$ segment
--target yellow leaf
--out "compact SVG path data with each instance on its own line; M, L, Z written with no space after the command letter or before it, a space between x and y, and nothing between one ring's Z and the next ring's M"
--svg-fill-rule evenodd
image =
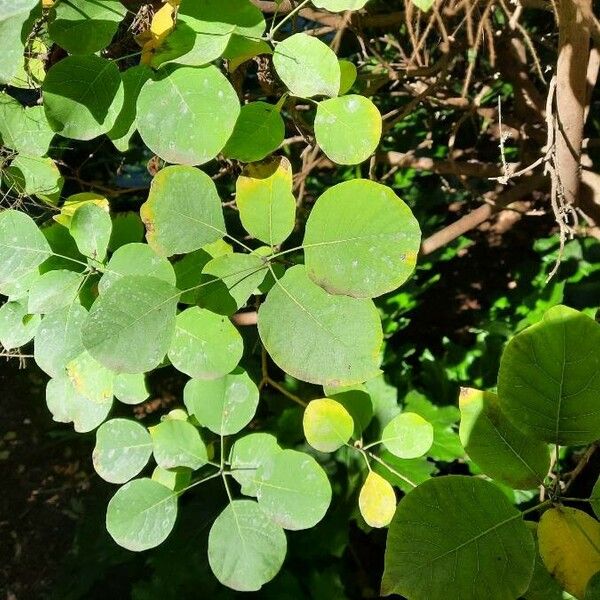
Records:
M61 208L61 212L53 217L57 222L68 228L70 226L72 217L76 210L85 204L92 203L97 205L102 208L107 212L109 212L109 200L100 194L89 192L84 192L69 196Z
M334 400L327 398L312 400L305 410L303 420L304 431L307 442L314 448L323 452L333 452L345 444L351 438L354 428L354 421L343 405Z
M368 525L377 528L386 527L391 521L394 515L396 508L396 497L393 489L390 483L377 473L370 471L359 494L359 507L362 515Z
M42 7L45 9L51 8L53 6L54 2L54 0L42 0Z
M587 583L594 574L600 570L600 523L587 514L580 510L568 507L557 507L546 511L541 518L538 529L538 535L540 554L547 569L566 591L582 600L584 596Z
M142 46L141 64L150 64L155 51L161 46L166 38L173 30L175 26L175 11L181 0L167 0L164 4L154 15L149 29L136 37L136 41Z

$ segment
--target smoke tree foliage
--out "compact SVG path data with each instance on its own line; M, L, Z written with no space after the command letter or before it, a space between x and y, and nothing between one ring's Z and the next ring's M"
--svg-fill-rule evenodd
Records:
M356 166L374 154L382 133L382 117L370 98L351 91L357 70L317 37L302 33L284 34L290 15L268 22L251 0L166 0L137 39L142 49L134 67L103 54L128 12L118 0L13 1L0 3L0 81L8 86L41 88L41 104L26 107L6 92L0 93L0 133L9 158L3 170L4 182L54 209L53 219L37 219L13 208L0 212L0 291L7 299L0 309L0 341L7 350L33 342L35 361L48 376L47 402L54 419L83 432L97 431L92 463L102 479L120 486L108 504L105 525L116 544L135 552L161 545L174 527L182 494L201 493L204 481L221 479L229 500L209 527L208 561L220 583L240 591L257 591L277 574L286 558L287 532L315 527L331 507L333 490L322 464L328 453L355 453L361 484L355 501L368 527L389 527L381 592L411 599L550 598L565 590L581 600L594 597L600 569L600 524L585 512L562 506L561 479L550 456L564 446L589 445L600 437L600 325L581 313L560 305L511 340L502 356L497 392L464 389L460 399L460 442L440 412L418 396L388 414L378 431L370 426L377 408L371 396L380 378L381 320L373 299L398 288L412 276L420 245L420 228L409 207L388 186L359 177L332 185L316 201L306 221L302 244L292 247L286 242L298 224L291 165L282 150L289 97L305 99L315 106L314 140L333 163ZM147 148L163 161L140 208L147 243L142 243L137 216L123 221L102 193L81 193L60 201L63 178L48 152L54 136L83 141L105 135L122 152L136 131ZM262 389L271 379L245 370L244 354L251 353L231 316L255 306L264 364L271 361L291 378L322 387L322 395L306 404L302 424L307 446L283 448L274 435L247 428L261 408ZM182 405L148 428L131 419L110 418L115 400L131 406L147 400L146 375L168 364L187 376ZM268 56L285 90L277 104L257 100L243 105L232 82L240 65L259 55ZM245 235L229 232L218 187L201 166L220 156L237 161L236 204ZM428 455L444 461L466 456L479 476L447 475L414 482L402 462ZM33 40L65 51L45 73L26 52ZM361 9L366 0L313 0L314 7L336 12ZM542 490L544 499L522 511L514 506L515 490ZM522 518L542 514L538 524Z

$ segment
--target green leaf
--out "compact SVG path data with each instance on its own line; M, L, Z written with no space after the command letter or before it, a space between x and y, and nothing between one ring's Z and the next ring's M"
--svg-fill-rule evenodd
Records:
M11 301L3 304L0 308L0 343L7 351L24 345L33 339L41 320L39 315L29 315L25 302Z
M113 386L114 374L97 361L86 351L84 351L66 365L66 370L76 392L88 399L97 403L111 403L113 395Z
M333 452L346 444L350 439L354 430L354 421L343 405L329 398L311 400L304 411L303 422L304 433L308 443L314 448L322 452Z
M428 12L434 4L436 0L411 0L414 5L422 11L424 12Z
M332 97L337 96L340 86L340 69L336 55L328 46L317 38L303 33L296 33L277 44L273 57L273 63L277 73L292 95L302 97L310 97L321 95Z
M105 272L98 285L98 290L101 295L116 281L124 276L131 275L143 275L160 279L174 286L176 279L174 270L168 259L158 255L148 244L132 243L120 247L112 255L106 267Z
M123 105L124 93L121 77L116 63L94 55L85 56L69 56L56 63L49 69L42 86L46 116L53 130L68 138L83 140L89 140L109 131L114 125Z
M113 222L111 234L111 238L109 244L109 250L114 252L121 247L131 243L140 243L144 236L144 225L137 211L128 211L126 212L120 212L113 216Z
M331 501L332 490L326 474L314 458L307 454L293 450L284 450L275 456L267 469L264 465L255 473L258 483L257 496L260 507L273 522L286 529L293 530L307 529L316 525L324 516Z
M410 209L389 187L369 180L357 179L338 184L328 189L318 198L307 221L303 246L305 250L306 268L310 278L331 293L362 297L375 297L395 289L407 280L414 270L420 245L420 233L419 226Z
M2 42L2 52L0 52L0 83L8 85L24 64L24 44L32 28L32 16L37 16L39 9L39 4L37 0L28 0L19 2L6 2L3 9L0 13L0 38Z
M368 525L372 527L379 528L388 526L392 519L396 509L396 495L390 483L381 476L370 470L359 494L359 506L361 514Z
M149 148L167 162L191 165L203 164L213 159L222 150L233 131L240 109L239 101L234 89L222 73L213 65L201 68L169 66L161 70L155 77L144 84L138 98L137 126L142 139Z
M600 478L599 476L595 483L590 496L590 504L593 511L596 517L600 518Z
M546 312L542 321L528 328L512 338L506 347L501 359L498 381L498 394L501 409L517 428L537 439L562 445L573 445L590 443L600 438L600 412L597 408L598 395L600 391L600 357L596 350L600 344L600 325L582 313L564 306L555 306Z
M126 13L126 9L119 0L61 0L52 7L48 29L50 36L57 44L72 54L93 54L109 45Z
M27 291L31 282L31 273L37 273L38 268L51 254L51 249L46 239L32 219L28 215L15 210L10 209L0 212L0 294L13 295Z
M372 469L392 484L397 487L405 493L409 492L414 486L431 479L432 475L437 472L435 465L424 457L413 459L403 459L399 458L387 451L379 452L379 456L394 472L391 471L378 462L372 463Z
M256 470L262 466L267 471L271 469L274 457L282 451L273 435L266 433L253 433L236 440L231 449L230 458L231 469L233 478L240 484L242 493L246 495L256 496L258 488L256 477Z
M177 315L175 333L168 354L169 359L175 368L188 375L198 379L213 379L221 377L229 373L238 365L243 353L243 339L233 324L227 318L197 307L191 307Z
M167 419L149 429L152 439L154 456L157 463L161 468L168 469L179 467L186 467L196 470L205 465L208 460L206 448L197 429L190 423L183 420Z
M107 211L93 203L87 203L78 208L75 212L72 218L69 230L76 243L79 250L83 255L99 262L103 262L106 257L112 226L112 222L110 216Z
M96 442L92 456L94 468L99 475L108 482L120 484L127 482L138 474L147 463L152 453L152 440L147 430L143 425L129 419L118 418L109 420L101 425L96 433Z
M175 328L175 317L178 293L174 287L163 281L154 277L142 276L124 276L111 285L104 293L96 299L83 326L82 335L83 343L92 356L102 364L115 372L136 373L144 372L154 369L161 363L169 348Z
M183 490L190 484L192 471L188 468L184 467L167 470L157 466L152 473L152 479L164 485L173 491L178 492Z
M272 55L273 51L267 42L263 40L256 40L245 37L239 35L233 34L223 54L223 58L227 59L228 63L227 65L229 73L232 73L242 64L257 56L265 54Z
M36 364L51 377L57 377L64 374L66 365L84 351L83 343L81 337L81 330L88 313L77 301L71 305L48 314L43 318L34 340L34 356Z
M347 10L358 10L364 7L368 0L313 0L313 4L317 7L333 12L341 12Z
M131 374L127 373L121 373L115 375L113 387L113 391L116 398L124 404L135 405L145 401L149 395L144 374L142 373Z
M431 448L433 441L433 426L417 413L403 412L392 419L383 429L381 441L388 451L400 458L408 459L415 458L422 456Z
M46 389L46 402L55 422L68 423L73 422L75 431L79 433L86 433L98 427L107 417L111 409L112 399L102 403L95 402L85 397L76 391L70 379L64 375L60 375L55 378L49 380Z
M287 548L285 533L265 515L256 502L249 500L235 500L228 505L212 524L209 535L208 546L208 560L213 573L222 584L239 591L257 591L278 573L283 563Z
M328 397L342 405L350 415L354 422L354 437L359 438L370 422L373 416L373 405L370 397L363 385L341 387L325 386L324 391Z
M198 287L196 300L199 305L219 314L230 315L246 305L249 298L257 289L264 279L267 267L265 260L257 254L251 254L231 253L216 257L208 262L202 272L202 287Z
M585 592L584 600L596 600L600 599L600 571L592 576L589 580L586 587Z
M4 173L7 182L18 194L26 196L36 196L51 205L56 205L60 197L64 180L56 164L51 158L32 156L20 153L11 163Z
M128 69L121 74L123 84L124 98L122 107L117 117L113 126L107 134L117 149L122 152L126 152L129 147L129 142L137 127L137 102L141 88L152 77L152 70L145 65L137 65Z
M43 106L24 107L16 100L2 91L0 95L0 134L3 145L18 152L37 156L41 156L47 153L50 143L55 134L50 128L45 116Z
M490 477L517 489L530 489L541 486L550 467L550 453L547 444L524 434L511 423L500 411L496 394L467 388L462 388L460 398L461 421L460 428L460 437L463 445L472 460Z
M31 286L28 303L28 311L33 314L40 313L45 314L68 306L77 299L79 290L83 280L82 274L67 270L56 270L43 273Z
M208 380L191 379L184 388L184 402L189 412L194 415L199 423L217 434L224 435L232 435L244 428L254 417L259 401L259 393L257 387L245 371L239 368L231 373L218 379Z
M157 546L166 539L174 526L177 514L177 496L172 490L157 482L147 478L142 478L131 481L120 488L112 498L107 506L106 525L108 532L119 545L131 551L142 551Z
M318 105L314 125L316 140L323 151L331 160L339 164L350 165L363 162L374 152L380 141L382 130L381 114L372 101L365 97L358 95L348 95L322 101Z
M258 329L265 348L279 367L294 377L306 381L323 385L348 385L362 382L378 374L379 354L382 343L382 333L379 315L372 301L341 296L332 296L311 281L302 265L297 265L287 270L285 274L270 291L258 314ZM290 337L288 331L294 331L295 335Z
M201 249L185 255L173 265L176 274L178 290L189 290L182 293L180 300L181 303L190 304L197 304L197 299L199 286L202 279L202 270L206 265L214 256L206 249ZM232 250L230 246L221 240L218 241L231 252ZM215 255L220 255L220 252L214 252Z
M354 84L357 78L357 70L355 65L351 61L344 59L338 61L340 69L341 75L339 94L340 95L346 94L350 90Z
M261 160L276 150L283 141L285 133L285 125L278 109L275 105L260 101L256 101L242 106L232 134L223 150L225 156L245 162L252 162Z
M252 236L272 246L280 244L292 233L295 224L296 202L292 192L292 168L288 159L284 157L273 157L265 162L254 165L248 165L236 181L236 203L240 213L240 218L243 226Z
M27 15L36 5L38 0L0 0L0 20L4 20L19 15L26 13Z
M519 512L512 506L502 492L492 484L481 479L462 476L446 476L428 480L406 495L399 504L389 529L385 557L385 567L382 584L382 595L399 594L415 600L455 599L480 600L483 594L488 600L501 600L518 597L526 591L534 569L535 544Z
M147 229L147 241L158 254L166 256L194 251L209 243L219 240L225 235L225 226L221 204L214 182L208 175L198 169L185 166L170 166L160 170L153 180L147 201L141 206L140 213Z
M561 588L545 567L538 550L536 551L534 572L527 591L523 596L523 600L563 600L563 594ZM525 521L528 528L533 535L537 545L537 532L538 524L530 521ZM586 596L584 600L596 600Z

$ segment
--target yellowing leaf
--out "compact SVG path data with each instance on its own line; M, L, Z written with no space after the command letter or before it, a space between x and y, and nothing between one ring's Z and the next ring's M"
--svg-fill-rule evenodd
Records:
M377 473L370 471L359 494L359 507L362 515L369 526L377 528L386 527L391 521L394 515L396 508L396 497L393 489L390 483Z
M540 554L547 569L566 591L578 598L583 598L587 584L591 577L600 570L600 523L587 514L580 510L568 507L556 507L545 512L540 521L538 529L538 535Z
M51 8L53 6L54 2L54 0L42 0L42 8L47 9Z
M167 0L164 4L154 15L149 29L138 36L136 40L142 47L141 64L150 64L152 58L156 49L160 47L168 35L173 31L175 24L175 11L181 0Z
M53 217L57 222L66 227L70 226L72 218L76 210L85 204L92 203L109 212L109 202L107 198L100 194L89 192L84 192L69 196L61 208L61 212Z
M303 419L303 427L307 442L314 448L323 452L333 452L345 444L351 438L354 428L354 423L352 417L342 405L334 400L327 398L312 400L306 408Z

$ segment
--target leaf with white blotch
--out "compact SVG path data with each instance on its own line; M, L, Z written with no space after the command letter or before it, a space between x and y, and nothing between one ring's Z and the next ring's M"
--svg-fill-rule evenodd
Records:
M59 270L48 271L37 278L31 287L28 302L28 311L33 314L45 314L68 306L77 299L79 289L83 281L83 276L79 273L73 271Z
M103 262L106 257L112 226L112 222L109 214L94 203L86 203L77 209L73 215L69 228L70 233L75 240L79 251L85 256L100 262Z
M42 86L45 110L48 121L53 130L65 137L80 140L90 140L109 131L113 126L121 110L124 98L124 91L120 73L116 63L94 55L82 55L80 56L69 56L56 63L49 69Z
M258 504L272 521L286 529L293 530L307 529L316 525L324 516L331 502L332 490L326 474L323 469L312 456L293 450L283 450L274 457L272 463L262 467L256 472Z
M463 387L460 397L460 409L461 413L460 436L463 445L470 458L490 477L517 489L531 489L541 486L550 466L550 454L548 445L524 434L507 419L500 410L496 394Z
M328 158L338 164L351 165L363 162L374 152L380 141L382 130L382 121L380 112L370 99L358 95L347 95L318 102L314 126L316 141Z
M223 150L223 154L228 157L245 162L253 162L261 160L276 150L283 141L285 133L285 125L278 108L274 105L259 100L242 106L232 134Z
M395 289L407 280L414 270L421 239L419 226L409 207L388 187L370 180L354 179L336 185L326 190L317 200L308 219L303 243L307 272L310 278L332 294L343 294L358 297L375 297Z
M255 414L259 400L259 391L253 381L243 369L237 368L233 372L218 379L208 380L190 379L184 389L184 402L189 412L194 415L199 423L219 435L231 435L237 433L251 421Z
M142 478L131 481L120 488L111 499L107 507L106 524L108 532L119 545L131 551L143 551L157 546L166 539L174 526L177 514L177 495L167 487L157 482L147 478Z
M101 403L105 403L113 399L113 391L114 373L109 370L97 361L86 351L84 351L66 365L66 371L77 393L94 402Z
M84 350L81 334L82 327L88 314L85 308L75 301L71 305L48 314L43 318L34 338L34 356L36 364L45 372L53 378L65 374L65 367L72 360L81 354Z
M96 433L96 444L93 451L92 457L94 468L99 475L108 482L122 484L136 476L146 465L152 453L152 440L146 428L141 424L129 419L110 419L101 425Z
M291 164L286 157L273 157L263 162L246 166L236 182L236 203L240 213L240 218L243 226L252 236L272 246L280 244L292 233L295 224L296 202L292 193L293 177Z
M600 570L600 523L585 512L571 507L557 506L546 511L541 517L538 528L538 538L540 555L547 569L566 591L578 598L584 598L586 587L592 576Z
M600 356L596 350L600 345L600 325L586 315L568 307L559 305L551 308L545 313L543 320L529 327L512 338L502 353L498 378L498 395L500 408L516 427L535 439L562 445L574 445L590 443L600 438L600 412L597 407L600 390Z
M147 81L140 91L137 107L137 128L145 144L154 152L166 161L177 164L196 165L205 163L216 157L232 134L240 109L239 99L234 89L222 73L213 65L197 68L166 65L154 78ZM163 100L169 98L168 103Z
M154 369L161 363L169 348L174 333L178 291L168 283L155 277L127 275L118 280L96 299L92 306L83 326L82 335L84 346L96 360L114 372L136 373L144 372Z
M360 491L358 501L361 514L369 526L379 528L388 526L394 515L396 508L396 496L391 484L377 473L370 471Z
M154 456L158 465L165 469L180 467L188 467L194 470L198 469L206 464L208 460L206 448L196 427L187 421L175 419L166 419L149 430L152 438Z
M353 434L354 428L354 422L351 416L342 404L332 399L324 398L311 400L303 413L303 428L306 439L309 445L322 452L334 452L347 443Z
M277 365L292 376L302 380L323 385L348 385L364 381L379 374L379 354L383 339L379 315L372 300L330 295L309 279L303 265L297 265L287 270L285 274L270 291L258 314L258 329L265 348ZM287 323L282 330L281 323Z
M13 293L20 287L24 287L23 291L27 291L28 285L19 286L19 282L29 282L28 278L51 254L51 249L46 239L32 219L28 215L15 210L10 209L0 212L0 293L7 294L9 287Z
M458 476L445 476L428 480L408 493L399 503L388 532L382 588L382 595L398 594L416 600L481 600L483 589L487 600L503 600L520 597L527 589L534 569L535 543L520 513L494 484L474 477Z
M340 12L348 10L358 10L364 7L369 0L313 0L313 4L318 8L322 8L331 12Z
M388 451L400 458L409 459L419 457L423 455L431 448L433 441L433 428L431 424L422 417L415 413L403 412L392 419L384 428L382 434L381 441Z
M131 243L120 247L114 252L106 266L105 272L98 285L98 290L100 294L104 293L115 281L126 275L143 275L158 278L174 286L176 279L174 270L168 259L157 254L149 245L140 243Z
M61 423L73 423L75 431L79 433L86 433L98 427L107 417L112 407L112 398L103 403L95 402L83 396L75 390L71 381L65 374L49 380L46 389L46 403L53 416L54 421Z
M256 480L256 470L261 467L264 472L268 472L272 466L274 457L282 451L273 435L266 433L252 433L235 441L230 451L230 465L233 478L240 484L242 494L256 496L258 487Z
M248 254L238 253L230 253L211 259L202 270L201 286L197 289L196 300L199 305L216 313L224 315L231 315L244 306L263 281L268 268L265 260L257 253Z
M191 307L177 315L175 332L168 354L169 359L175 368L191 377L199 379L213 379L221 377L232 371L238 365L243 353L243 340L238 331L229 319L198 307Z
M211 526L208 542L208 558L211 569L217 578L222 584L239 591L257 591L278 573L283 563L287 548L286 536L282 529L268 518L256 502L249 500L234 500L224 509Z
M10 301L3 304L0 308L0 342L5 350L11 350L24 345L33 339L41 321L40 316L29 314L27 308L26 301Z
M144 373L131 374L127 373L115 374L113 386L113 392L116 398L124 404L135 405L145 401L148 398L149 394L146 384Z
M158 254L165 256L190 252L198 249L207 244L221 239L226 234L221 202L214 183L207 174L196 168L185 166L170 166L160 170L153 179L147 201L141 206L140 213L147 229L147 241Z
M273 57L273 63L277 74L288 88L292 95L302 97L310 97L321 95L332 97L337 96L340 86L340 69L336 55L328 46L316 37L310 36L305 33L296 33L277 44Z

